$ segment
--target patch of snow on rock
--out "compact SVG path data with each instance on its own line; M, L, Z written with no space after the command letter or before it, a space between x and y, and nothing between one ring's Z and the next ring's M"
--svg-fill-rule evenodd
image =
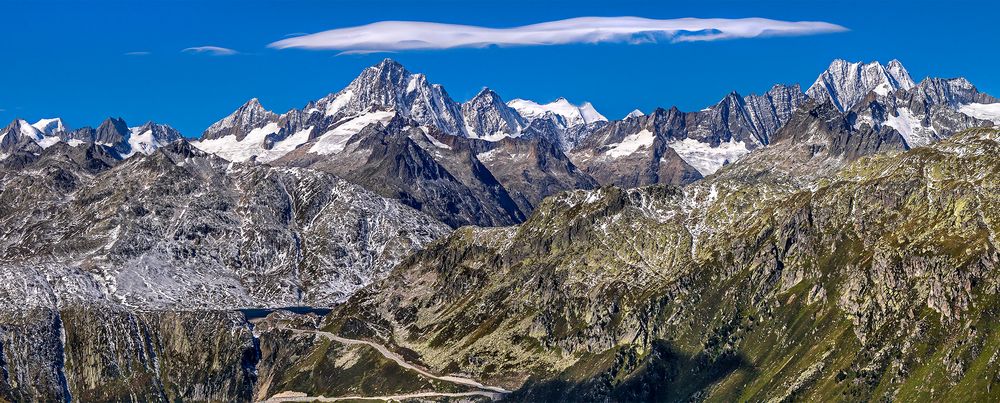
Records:
M645 129L637 133L626 136L620 143L612 144L610 149L607 150L606 155L611 158L618 158L630 155L638 151L639 149L652 146L656 136L650 131Z
M915 116L908 108L900 108L896 110L898 116L888 115L886 119L885 125L893 128L903 136L908 146L912 148L927 145L935 140L935 136L934 129L923 126L920 119Z
M720 143L719 147L713 147L708 143L704 143L694 139L689 138L669 143L668 144L684 161L696 169L704 176L710 175L728 163L732 163L750 152L743 141L738 142L732 139L728 142Z
M242 162L260 154L265 150L264 145L264 141L267 135L277 133L280 129L277 123L272 122L262 127L253 129L242 140L238 140L234 134L219 138L201 141L192 143L198 148L204 151L215 154L229 161Z

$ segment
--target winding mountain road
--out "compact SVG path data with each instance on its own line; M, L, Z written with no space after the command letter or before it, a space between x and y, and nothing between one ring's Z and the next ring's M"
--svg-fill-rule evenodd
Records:
M431 397L447 397L484 396L497 401L505 394L511 393L502 387L485 385L472 379L451 375L439 376L426 371L408 362L404 358L380 344L368 341L341 337L329 332L318 330L288 329L297 334L314 334L345 345L366 345L373 348L386 358L393 361L398 365L426 377L482 390L456 393L432 392L425 392L409 394L385 396L361 396L339 397L311 396L298 392L287 391L276 394L263 402L333 401L346 400L400 400L412 398Z
M309 396L303 393L293 392L282 392L260 403L304 402L312 402L316 401L325 402L329 402L349 400L379 400L388 401L418 398L441 397L460 397L483 396L495 400L499 399L498 393L481 391L474 391L472 392L449 393L437 392L425 392L409 394L382 396L347 396L339 397Z

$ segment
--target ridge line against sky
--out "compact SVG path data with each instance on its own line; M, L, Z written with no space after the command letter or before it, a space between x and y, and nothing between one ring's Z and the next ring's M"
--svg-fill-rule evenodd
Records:
M1000 4L978 0L959 0L946 4L920 0L828 0L820 3L797 0L684 0L552 1L364 0L211 0L86 1L37 0L8 2L7 40L0 41L0 51L11 56L0 70L0 124L21 118L31 121L59 116L71 127L94 126L110 115L135 123L151 120L171 125L190 138L255 96L273 111L287 111L346 87L362 70L387 56L442 85L456 102L470 99L487 86L508 100L520 98L543 103L562 97L575 104L590 102L608 118L620 118L634 109L650 112L658 107L698 110L717 102L731 92L761 94L776 84L811 84L833 59L868 62L900 59L914 77L966 77L984 93L1000 94L1000 77L992 66L1000 62L1000 54L992 51L995 20ZM351 29L368 30L379 24L398 27L370 44L355 41L332 44L320 40L323 34ZM409 42L412 33L425 34L428 28L441 32L433 41ZM488 33L487 39L459 40L454 35Z
M590 44L611 43L643 44L664 42L673 43L756 38L760 37L812 35L848 31L844 26L822 21L785 21L754 17L734 19L722 18L690 18L658 19L627 16L623 17L579 17L505 28L417 21L381 21L359 26L340 28L279 40L267 46L278 49L299 48L313 50L340 50L347 54L420 50L436 50L460 48L481 48L491 46L547 46L580 43Z

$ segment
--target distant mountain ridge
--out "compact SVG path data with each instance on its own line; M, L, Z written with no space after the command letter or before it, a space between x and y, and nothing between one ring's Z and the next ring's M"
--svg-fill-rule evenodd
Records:
M399 199L412 207L433 211L436 218L451 224L503 225L521 222L544 197L565 190L611 184L628 187L660 183L683 184L694 182L768 144L794 113L809 102L830 104L858 130L865 125L899 132L907 148L925 145L967 128L989 126L1000 122L1000 103L964 79L925 78L916 84L900 61L859 63L835 59L805 92L797 85L776 84L765 93L744 96L734 91L703 110L691 112L659 108L647 114L635 110L621 120L608 120L589 103L574 105L564 98L545 104L517 98L507 101L487 87L464 103L455 102L440 85L388 58L362 71L346 88L281 114L267 110L256 97L207 128L194 146L229 160L322 169L364 184L383 196ZM32 153L61 141L73 144L96 143L110 146L123 158L139 153L147 154L181 137L174 129L153 123L131 128L118 119L107 119L99 127L70 130L57 118L30 123L17 119L0 133L0 159L19 151ZM503 159L494 148L517 152ZM537 188L530 182L544 179L550 185ZM392 159L394 168L383 165Z
M389 58L363 71L347 88L282 115L263 111L255 100L209 128L197 146L238 162L253 158L260 162L312 166L320 154L340 161L344 149L359 150L350 145L362 140L357 137L367 125L381 125L383 136L418 126L449 136L489 141L526 142L538 139L557 146L551 157L567 162L572 175L590 177L569 182L578 183L612 184L628 187L659 183L684 184L701 179L757 149L768 146L793 113L809 101L831 104L857 126L865 124L900 132L907 147L921 146L960 130L993 124L988 120L967 115L963 110L987 116L995 99L976 90L967 80L927 78L916 85L900 61L861 63L835 59L805 92L800 86L777 84L763 94L740 95L734 91L701 111L683 112L675 108L628 114L624 119L609 121L588 103L573 105L563 97L545 105L522 99L505 100L488 87L463 104L456 103L439 84L429 84L425 75L411 73ZM493 154L481 154L491 158L489 171L517 172L520 158L496 159ZM515 216L526 216L544 196L573 187L556 187L524 200ZM504 174L499 186L526 189L526 179ZM219 137L217 127L229 127L231 121L252 122L226 136ZM390 187L379 191L390 197L413 197L410 191ZM439 147L426 148L429 158L439 160L448 152ZM497 204L487 196L477 196L474 204ZM419 209L429 201L420 197L407 203ZM442 211L438 217L447 221L453 214ZM356 181L372 181L358 176Z
M0 132L0 160L16 152L36 152L62 142L72 145L89 144L102 144L113 148L121 157L126 158L138 153L149 154L161 147L183 138L180 132L170 126L149 121L141 126L129 127L123 119L109 117L96 128L86 127L71 129L65 126L61 118L41 119L33 125L22 119L16 119Z

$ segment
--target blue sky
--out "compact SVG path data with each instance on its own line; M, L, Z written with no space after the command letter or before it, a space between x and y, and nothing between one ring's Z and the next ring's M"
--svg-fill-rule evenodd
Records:
M697 110L715 102L734 89L743 94L766 91L773 83L800 83L807 87L833 58L866 61L900 59L915 78L966 76L983 91L1000 96L996 25L1000 7L990 2L849 1L494 1L211 1L4 1L5 31L0 49L7 57L0 70L0 119L5 123L19 116L31 121L60 115L70 127L99 124L106 116L121 116L133 126L149 120L170 124L192 137L254 96L268 108L279 113L341 89L364 68L388 56L444 85L453 98L463 102L488 85L506 99L523 98L544 102L563 96L576 103L590 101L608 118L619 118L636 107L648 112L658 106ZM268 48L268 44L296 35L390 20L411 20L503 28L583 16L635 16L658 19L759 17L787 21L823 21L844 26L849 32L805 36L738 39L703 42L640 44L615 43L446 49L342 55L337 51ZM222 56L182 49L212 45L236 50L238 54Z

